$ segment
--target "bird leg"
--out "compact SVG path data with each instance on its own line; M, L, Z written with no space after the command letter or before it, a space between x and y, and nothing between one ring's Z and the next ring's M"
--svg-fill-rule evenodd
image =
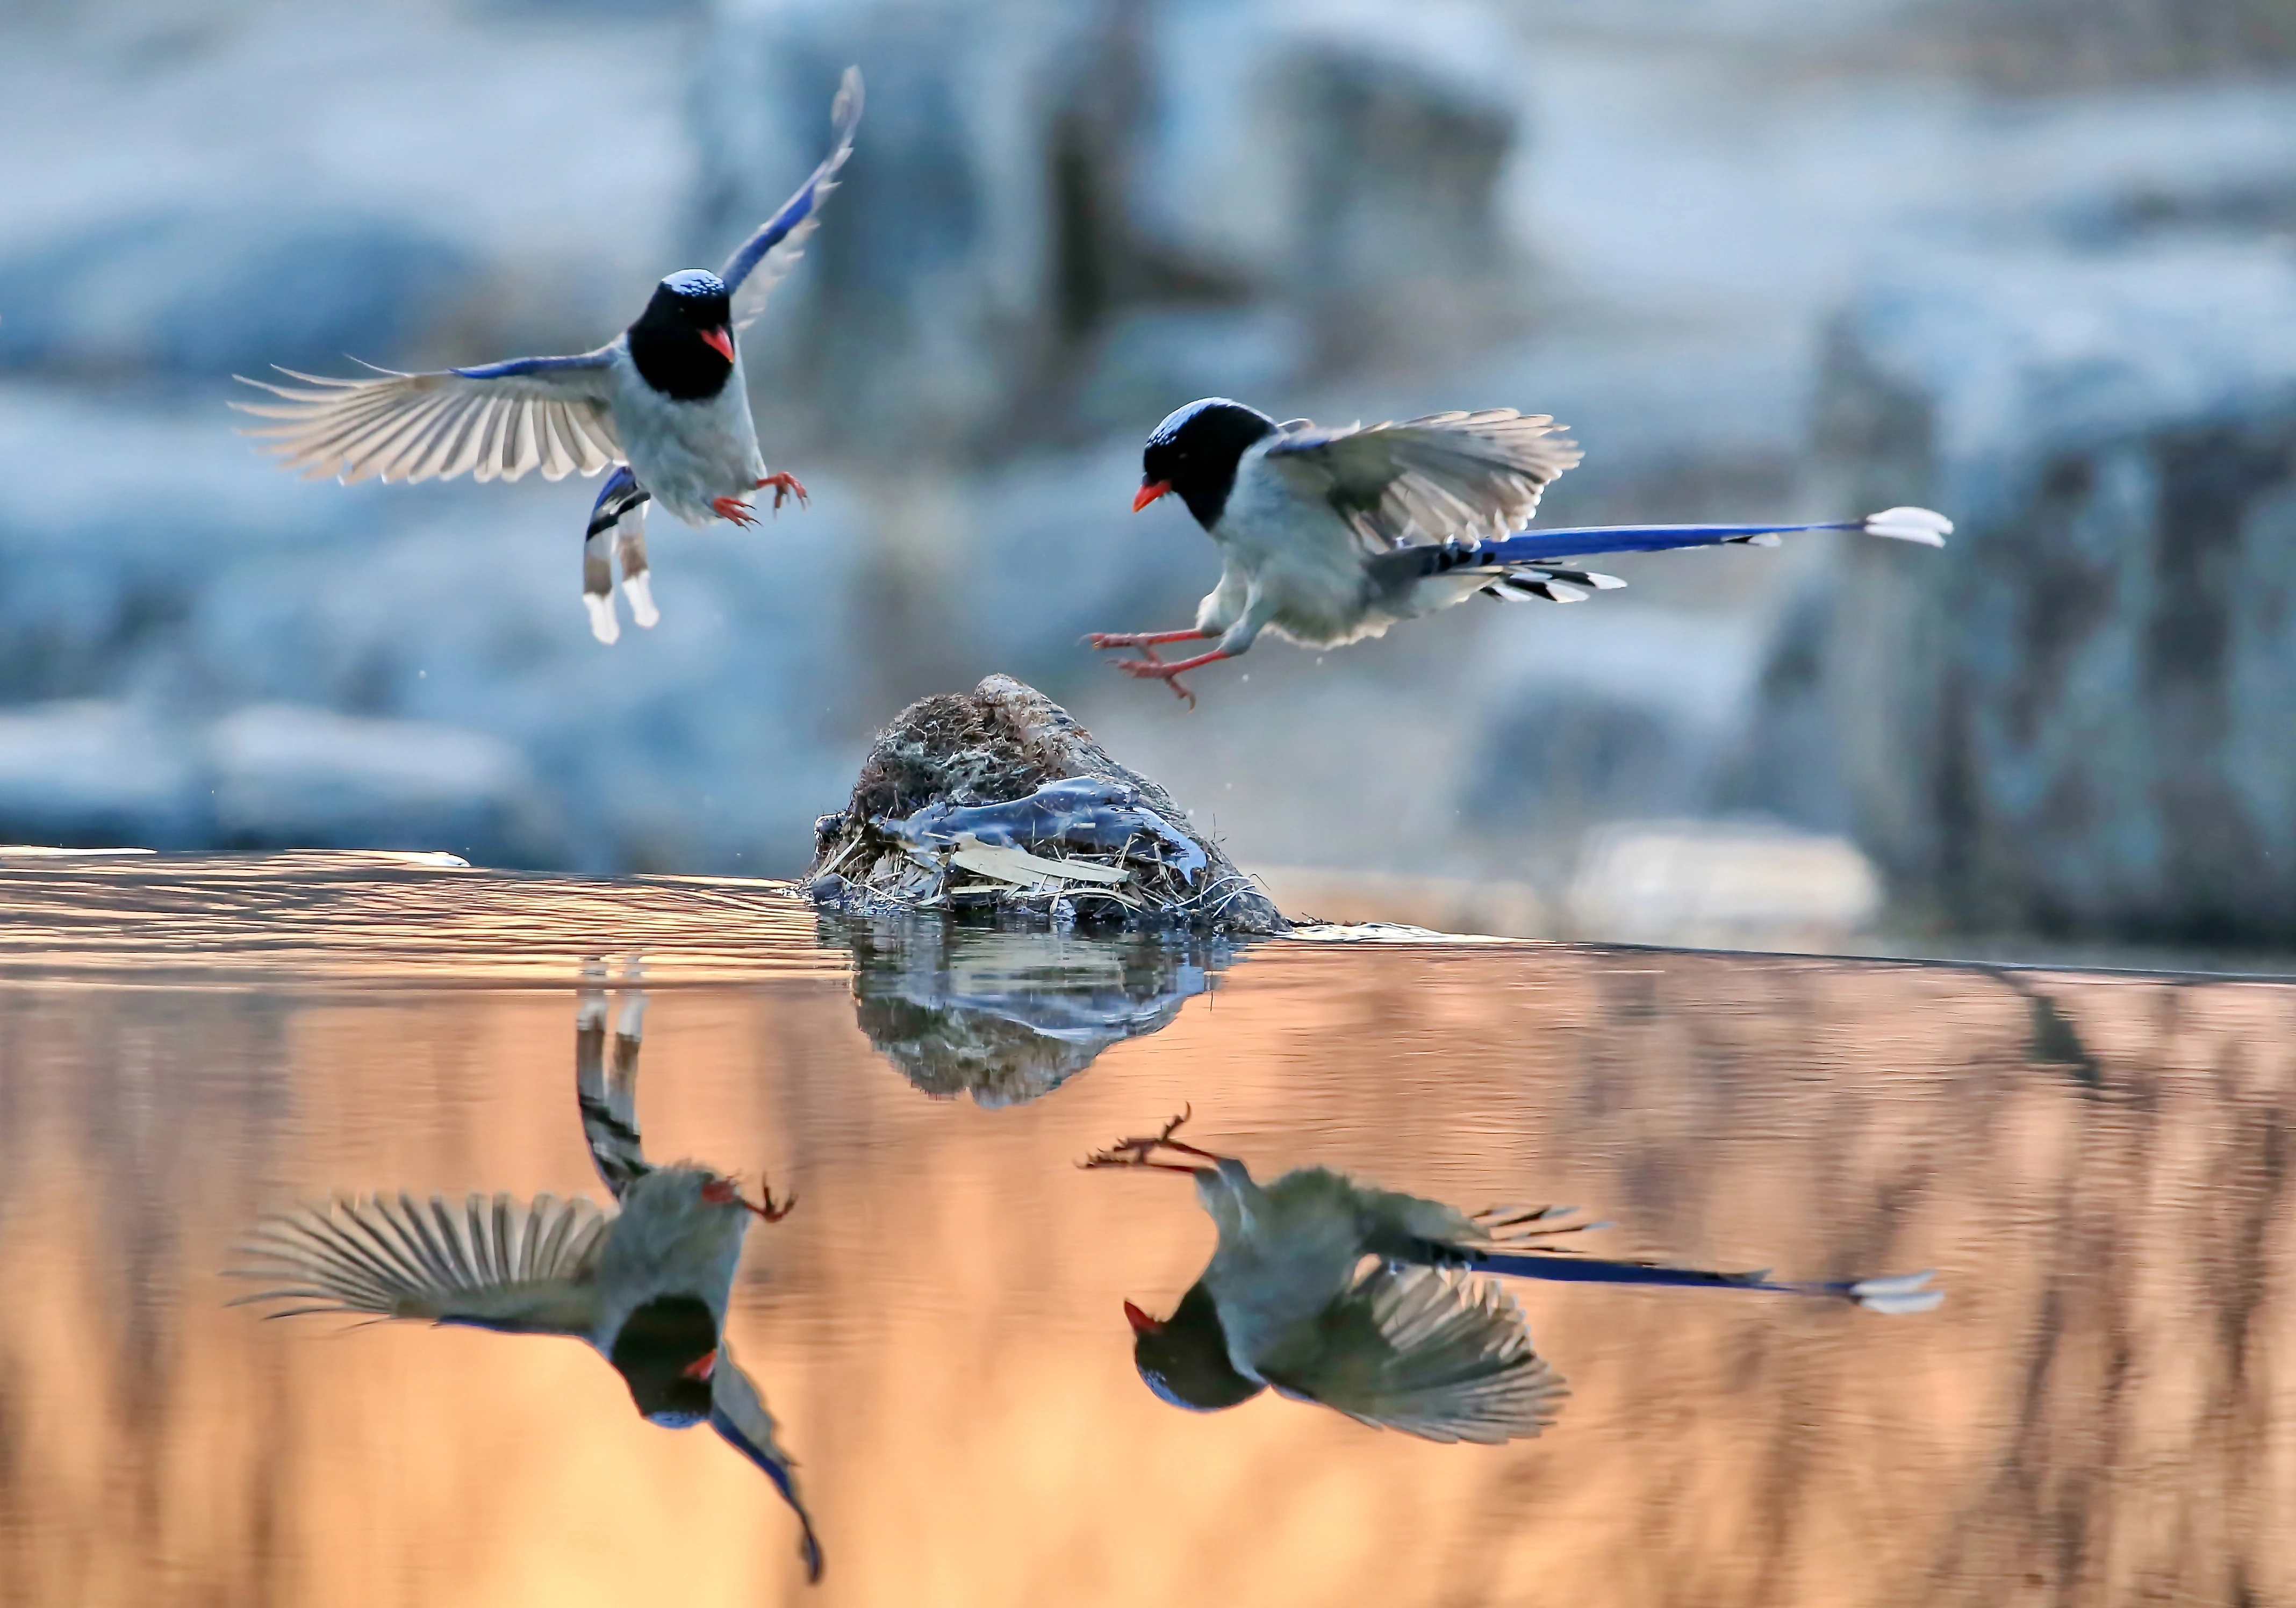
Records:
M808 495L806 488L795 476L786 472L775 472L756 481L757 488L772 488L774 492L772 511L777 513L786 497L793 495L802 508L809 506Z
M714 498L710 506L718 516L745 529L757 523L754 512L747 503L730 496Z
M1082 1165L1087 1169L1115 1167L1138 1167L1193 1174L1199 1169L1192 1166L1157 1161L1152 1158L1158 1150L1168 1150L1216 1162L1223 1159L1214 1153L1177 1140L1172 1136L1192 1116L1192 1105L1168 1121L1156 1136L1121 1138L1108 1150L1094 1153Z
M1085 640L1096 650L1121 647L1137 647L1143 649L1149 659L1154 659L1153 645L1179 641L1205 639L1214 634L1201 629L1190 628L1164 632L1139 633L1090 633Z

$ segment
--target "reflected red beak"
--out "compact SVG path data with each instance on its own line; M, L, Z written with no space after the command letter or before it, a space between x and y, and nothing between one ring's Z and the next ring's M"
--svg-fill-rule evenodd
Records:
M1163 1323L1151 1317L1133 1302L1127 1300L1124 1304L1125 1315L1136 1335L1149 1334L1160 1332L1164 1326Z
M1136 494L1133 505L1133 511L1137 513L1171 490L1170 481L1144 483Z
M700 1380L710 1379L716 1366L718 1355L714 1350L680 1370L682 1376Z
M734 350L730 334L726 327L722 325L712 329L701 331L701 338L721 355L730 365L734 359Z

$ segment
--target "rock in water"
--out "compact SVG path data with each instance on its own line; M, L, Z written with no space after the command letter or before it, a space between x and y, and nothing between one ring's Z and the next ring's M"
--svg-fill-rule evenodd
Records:
M2296 939L2296 746L2287 740L2296 663L2296 291L2284 247L2187 243L2091 257L2012 253L1932 261L1863 296L1837 330L1819 415L1828 454L1847 471L1842 507L1918 502L1951 512L1960 529L1940 562L1906 564L1882 542L1843 549L1844 570L1795 678L1823 709L1859 839L1889 872L1900 905L1960 928L2046 930L2155 941L2284 945Z
M817 904L849 911L936 910L1032 916L1050 923L1168 926L1241 934L1280 934L1288 925L1271 900L1187 819L1160 786L1117 762L1062 709L1017 679L993 674L967 693L933 695L912 704L876 737L845 809L816 823L817 851L807 881Z

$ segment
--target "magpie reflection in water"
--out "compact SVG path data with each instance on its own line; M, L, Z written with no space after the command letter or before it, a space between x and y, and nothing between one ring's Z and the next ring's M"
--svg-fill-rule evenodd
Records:
M1295 1169L1261 1185L1241 1161L1174 1138L1186 1112L1152 1136L1125 1138L1084 1164L1188 1173L1218 1233L1211 1261L1168 1316L1159 1319L1126 1301L1138 1371L1152 1391L1172 1405L1202 1412L1234 1407L1266 1390L1334 1408L1360 1422L1440 1441L1496 1443L1536 1435L1554 1422L1566 1391L1561 1375L1534 1350L1524 1314L1494 1275L1566 1281L1730 1289L1836 1300L1890 1316L1930 1311L1943 1299L1925 1274L1830 1283L1784 1283L1762 1273L1734 1274L1585 1258L1556 1242L1602 1225L1562 1222L1574 1207L1497 1208L1471 1215L1441 1202L1373 1187L1322 1167Z
M624 1380L640 1413L660 1426L685 1429L704 1422L769 1477L797 1517L808 1579L819 1579L824 1558L787 1455L757 1384L734 1360L724 1333L731 1287L750 1220L778 1221L794 1202L747 1202L734 1178L689 1161L659 1165L646 1160L634 1104L645 997L627 990L608 1054L608 999L596 967L578 1004L575 1061L578 1105L594 1167L620 1210L606 1212L584 1197L471 1195L460 1202L406 1194L344 1197L261 1219L229 1274L263 1285L236 1303L280 1303L267 1317L346 1313L582 1339L606 1358Z
M822 940L849 947L854 957L853 989L858 1026L909 1082L936 1097L968 1094L981 1106L999 1107L1037 1100L1082 1071L1113 1044L1160 1031L1236 956L1234 942L1196 935L1141 932L1103 937L1041 930L1011 930L928 918L861 918L824 915Z

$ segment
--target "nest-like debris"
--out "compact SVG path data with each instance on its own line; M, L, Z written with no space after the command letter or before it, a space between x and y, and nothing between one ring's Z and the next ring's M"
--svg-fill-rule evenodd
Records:
M1180 925L1227 932L1278 933L1287 926L1275 905L1208 840L1197 834L1161 787L1114 761L1067 712L1018 680L992 675L970 693L935 695L910 706L875 740L845 810L820 818L808 887L817 903L849 911L935 910L1095 923Z

